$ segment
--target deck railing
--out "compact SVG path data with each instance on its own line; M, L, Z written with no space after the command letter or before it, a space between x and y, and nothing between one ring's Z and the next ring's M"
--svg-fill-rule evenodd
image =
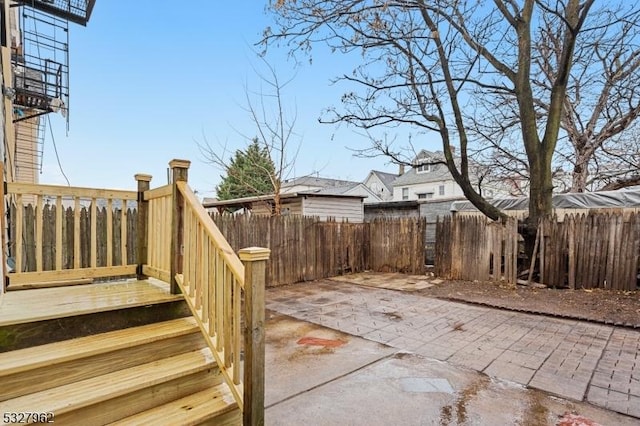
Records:
M144 241L139 246L139 263L142 268L142 274L154 277L166 282L171 282L171 243L172 197L173 185L166 185L152 190L147 189L143 191L140 204L141 216L140 224L143 229L141 236ZM146 254L140 254L140 248L146 248ZM141 174L135 177L140 178Z
M39 283L49 281L72 280L135 274L136 265L128 261L127 244L130 225L128 204L135 202L138 194L134 191L106 190L87 188L21 183L7 183L7 189L12 211L9 248L15 263L14 272L10 276L10 284ZM105 252L98 263L98 237L105 241ZM25 247L26 240L36 247ZM117 244L114 244L114 233L118 234ZM52 214L56 219L45 221L45 214L49 220ZM25 212L33 212L29 217ZM27 260L31 266L27 269ZM88 234L88 239L82 238ZM114 261L117 256L117 266Z
M270 253L268 249L254 247L240 250L238 257L187 184L188 160L172 160L170 164L173 183L150 190L151 175L135 175L138 185L138 191L105 190L30 184L8 184L9 198L15 206L11 221L16 223L9 228L16 230L10 242L16 265L14 272L9 274L10 285L43 281L65 281L91 278L137 275L139 279L149 276L168 282L172 293L183 293L230 389L243 413L243 424L263 424L264 408L264 302L266 263ZM35 225L29 219L29 228L35 228L35 269L24 272L23 232L27 199L35 206ZM43 270L44 230L54 227L54 231L46 234L54 241L55 264L52 270ZM44 226L44 210L55 215L55 225ZM119 243L114 245L114 224L118 224ZM119 251L119 265L114 265L114 250ZM135 205L136 215L128 213L128 204ZM85 242L80 235L91 234ZM44 208L45 201L54 206ZM84 258L89 249L89 260Z
M217 361L218 365L243 413L244 424L262 424L264 408L264 297L266 265L270 250L262 248L248 248L239 251L240 259L235 253L187 184L188 162L174 160L171 164L173 177L172 248L172 269L175 273L175 283L183 293ZM244 364L241 356L244 350ZM244 322L244 333L241 327Z

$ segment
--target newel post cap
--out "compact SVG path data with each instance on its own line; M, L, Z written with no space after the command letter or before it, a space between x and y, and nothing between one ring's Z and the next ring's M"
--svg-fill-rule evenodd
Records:
M174 159L169 162L169 167L173 169L178 168L188 169L190 167L191 161L182 159Z
M134 177L135 180L140 181L150 182L152 180L152 176L148 174L144 174L140 173L141 174L135 174Z
M255 261L268 260L270 255L270 250L266 248L258 247L249 247L241 249L238 253L240 260L244 262L251 262Z

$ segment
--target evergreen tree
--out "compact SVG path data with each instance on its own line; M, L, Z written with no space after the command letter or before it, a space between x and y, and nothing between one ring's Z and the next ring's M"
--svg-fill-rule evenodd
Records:
M262 195L273 194L276 186L277 180L274 164L266 147L261 146L257 138L254 138L245 150L237 150L234 156L226 167L226 176L221 176L222 180L216 189L218 199L223 200Z

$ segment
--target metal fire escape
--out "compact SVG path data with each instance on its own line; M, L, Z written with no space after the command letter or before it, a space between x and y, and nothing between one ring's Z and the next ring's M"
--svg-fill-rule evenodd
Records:
M12 47L13 87L15 91L14 108L14 120L16 131L15 165L17 175L21 171L41 172L43 148L47 121L43 115L53 112L59 112L66 118L68 127L69 83L69 21L86 26L96 0L24 0L14 2L13 7L19 7L19 38Z

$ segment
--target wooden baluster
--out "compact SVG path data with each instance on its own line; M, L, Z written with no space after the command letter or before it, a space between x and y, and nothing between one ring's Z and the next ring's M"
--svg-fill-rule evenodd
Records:
M56 199L56 209L55 236L56 234L55 249L56 254L55 263L55 270L62 271L62 254L63 240L62 235L63 229L62 225L63 217L63 212L62 197L58 196Z
M15 240L15 271L19 273L23 272L23 226L24 210L23 199L22 194L18 194L16 198L16 235L14 236Z
M81 228L80 224L81 214L81 210L80 201L79 197L74 197L74 265L74 269L79 269L81 266L81 254L80 256L81 240L80 233Z
M233 317L233 337L232 335L233 343L233 381L236 386L240 383L240 363L242 343L241 322L241 289L238 278L234 277L233 280L233 291L232 295L233 299L232 307Z
M94 196L91 200L91 214L90 237L91 244L90 249L90 264L91 268L97 268L97 200Z
M216 292L217 262L217 250L213 241L209 242L210 247L208 260L210 273L208 281L209 293L208 311L209 321L209 332L210 336L215 336L215 320Z
M215 285L216 289L215 314L215 322L216 326L215 330L216 336L216 350L219 352L223 350L223 340L225 336L223 335L224 317L223 309L224 301L224 287L226 268L221 254L218 249L218 255L216 271L217 270Z
M36 226L35 244L36 270L39 272L43 270L43 252L42 254L43 246L43 196L39 195L35 195L35 202Z
M121 252L121 265L124 266L129 264L127 257L128 247L127 242L128 238L127 227L128 223L127 204L127 200L122 200L121 217L121 228L120 232L121 238L121 244L120 248Z
M202 305L202 289L203 285L202 280L203 275L202 272L203 247L204 233L202 227L200 223L194 220L195 224L193 232L194 232L197 239L196 244L196 262L194 270L195 303L195 306L197 310L201 309Z
M210 243L209 239L207 235L203 233L203 249L202 256L200 263L202 266L202 274L201 278L202 286L202 317L203 323L207 324L209 320L209 286L210 268L209 255Z
M112 212L113 204L113 200L108 198L107 203L106 219L107 225L107 236L106 240L107 248L107 253L106 266L108 267L113 266L113 210Z
M244 390L243 425L264 425L264 387L265 343L265 286L266 264L271 250L264 248L252 247L239 250L239 256L245 267L244 285L245 293L245 322L244 345L245 354L244 371Z
M232 358L232 348L231 346L233 342L232 329L232 311L231 313L232 303L231 299L232 295L233 275L231 271L228 267L225 267L226 271L225 275L224 292L223 307L224 323L223 327L224 343L224 364L227 369L231 366Z

